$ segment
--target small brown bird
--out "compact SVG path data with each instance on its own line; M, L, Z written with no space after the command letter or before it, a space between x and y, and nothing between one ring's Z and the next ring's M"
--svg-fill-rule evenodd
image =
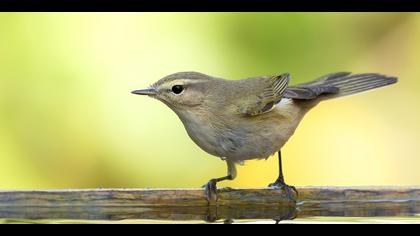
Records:
M397 78L374 73L356 74L345 72L334 73L322 77L314 81L294 86L288 86L290 78L289 74L274 76L257 77L234 81L217 78L196 72L180 72L165 77L146 89L132 91L133 94L147 95L162 101L176 113L184 125L188 134L194 142L206 152L227 162L228 171L227 176L210 180L205 186L206 197L209 203L213 195L217 202L217 183L224 180L233 180L236 176L236 164L242 164L245 160L260 159L266 159L278 151L279 165L279 176L275 182L268 186L283 189L289 197L295 199L294 192L297 196L296 188L286 184L283 175L281 149L294 132L304 115L321 101L362 92L392 84L397 82Z

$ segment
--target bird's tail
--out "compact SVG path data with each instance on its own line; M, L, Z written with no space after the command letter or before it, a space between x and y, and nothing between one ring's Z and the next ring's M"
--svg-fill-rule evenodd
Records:
M326 78L324 82L326 85L331 86L338 88L338 93L330 95L325 98L332 98L341 97L363 92L393 84L397 82L397 77L390 77L378 74L373 73L365 74L356 74L352 75L348 73L347 74L337 75L331 78Z
M285 94L286 98L288 96L295 99L316 100L320 101L334 98L341 97L363 92L396 83L397 82L397 78L374 73L356 74L352 74L348 72L340 72L338 73L330 74L308 83L298 85L294 87L291 87L289 92Z

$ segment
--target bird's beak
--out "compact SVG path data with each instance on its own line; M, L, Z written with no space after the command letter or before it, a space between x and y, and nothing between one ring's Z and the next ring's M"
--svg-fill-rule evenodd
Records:
M156 95L157 91L153 88L146 88L148 89L144 89L136 90L132 91L133 94L142 95Z

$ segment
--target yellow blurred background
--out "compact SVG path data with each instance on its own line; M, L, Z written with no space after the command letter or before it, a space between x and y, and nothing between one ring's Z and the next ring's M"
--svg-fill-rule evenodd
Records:
M292 84L308 81L328 73L340 71L365 72L377 72L400 77L399 83L390 87L354 96L322 103L308 114L292 138L283 150L285 174L288 183L297 185L420 185L420 112L419 108L420 94L420 14L410 13L0 13L0 189L94 188L101 187L199 187L211 178L223 176L226 171L225 163L201 150L190 140L177 116L163 104L156 100L129 94L132 90L145 87L168 74L181 71L199 71L210 75L232 79L289 72L292 76ZM220 185L234 187L254 187L265 186L277 177L277 158L271 158L266 161L251 161L239 168L237 180Z

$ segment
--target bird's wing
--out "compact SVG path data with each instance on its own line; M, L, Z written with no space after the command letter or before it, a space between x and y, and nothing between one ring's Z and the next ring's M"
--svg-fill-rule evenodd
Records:
M243 114L252 116L257 115L271 111L277 103L281 100L286 89L288 85L290 78L289 74L284 74L268 78L267 85L263 87L261 92L247 96L241 99L239 108L239 112Z

